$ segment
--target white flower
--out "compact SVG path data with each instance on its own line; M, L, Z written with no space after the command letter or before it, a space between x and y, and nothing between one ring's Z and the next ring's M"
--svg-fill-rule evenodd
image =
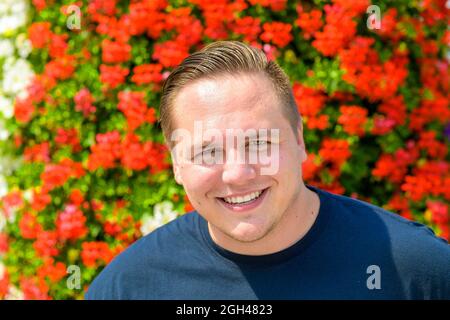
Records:
M4 93L8 93L14 95L26 92L25 88L26 89L30 83L33 76L33 72L29 63L29 62L23 59L18 59L12 63L9 58L7 61L5 61L3 73L3 89Z
M28 3L24 0L1 0L0 7L0 34L7 34L12 32L23 26L27 23L28 7Z
M0 176L0 197L1 197L5 196L8 192L8 186L6 181L4 177L5 176Z
M32 46L31 41L27 38L26 34L22 33L16 37L15 45L18 50L18 52L20 57L25 58L30 54L32 50Z
M10 133L9 131L5 129L4 120L0 118L0 141L4 141L9 138Z
M0 17L0 35L5 35L9 33L11 33L26 24L26 14L24 11L23 13L19 13L11 15Z
M5 296L5 300L24 300L24 296L23 292L16 287L12 285L10 285L8 289L8 293Z
M3 113L3 116L8 119L11 118L14 114L14 109L12 100L0 94L0 112Z
M29 189L23 192L23 197L26 201L31 202L33 199L33 190L31 189Z
M0 260L0 280L2 280L3 279L5 275L6 269L3 263Z
M27 8L27 4L26 0L1 0L0 5L0 15L5 15L9 13L12 13L23 12L28 9Z
M0 212L0 232L5 228L7 221L3 212ZM0 271L0 280L2 276L1 275L1 270ZM0 264L0 270L1 268L1 266Z
M153 215L147 214L149 213L144 214L141 220L141 226L140 231L144 236L163 225L171 221L177 217L177 212L173 210L173 204L168 201L164 201L164 202L156 204L153 211Z
M0 57L5 57L12 56L14 53L14 47L11 41L7 39L1 39L0 42Z
M25 13L28 10L27 3L25 0L21 0L17 1L11 1L11 6L10 8L12 13L17 13L17 14L21 13Z

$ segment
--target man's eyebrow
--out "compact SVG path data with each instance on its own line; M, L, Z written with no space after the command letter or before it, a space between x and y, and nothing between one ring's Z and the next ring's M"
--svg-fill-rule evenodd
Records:
M202 149L212 144L214 144L214 141L210 140L206 140L199 143L195 143L191 145L191 149L193 149L197 147L198 148Z
M256 134L254 135L245 135L245 140L246 142L252 139L267 138L269 139L272 138L271 131L273 129L262 128L258 128L260 129L256 129ZM214 140L208 139L207 139L199 143L194 143L189 147L192 149L197 148L195 147L202 149L208 146L212 145L219 144L219 142ZM266 134L261 135L259 130L265 130Z

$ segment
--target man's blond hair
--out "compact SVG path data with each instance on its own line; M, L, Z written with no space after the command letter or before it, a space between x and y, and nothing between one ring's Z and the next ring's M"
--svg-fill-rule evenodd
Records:
M169 139L172 132L175 128L173 126L173 113L174 103L177 93L188 84L196 80L203 78L212 78L224 75L251 74L261 74L266 76L271 82L278 98L282 105L282 112L288 120L295 131L301 120L293 94L291 85L288 77L276 62L268 60L263 51L238 41L217 41L206 46L201 50L192 54L183 60L181 64L175 68L166 80L162 88L162 94L160 106L160 122L164 136L169 145L171 144Z

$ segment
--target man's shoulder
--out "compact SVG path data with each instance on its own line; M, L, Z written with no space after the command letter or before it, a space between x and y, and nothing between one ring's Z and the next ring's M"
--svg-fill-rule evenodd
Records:
M336 203L342 206L349 216L346 218L350 218L356 221L367 222L371 222L380 221L379 226L384 226L389 233L393 236L403 237L404 236L412 236L423 237L436 240L440 243L447 244L446 240L436 236L434 232L430 227L418 222L409 220L397 214L375 205L361 200L345 196L327 193L332 200ZM372 227L377 227L375 223Z
M400 265L414 265L418 266L418 260L422 266L436 264L445 267L446 270L450 272L450 247L445 239L438 237L431 228L418 222L407 220L399 215L367 202L345 196L333 194L325 191L321 191L325 192L327 201L332 202L331 207L335 210L334 215L341 222L343 227L350 233L349 237L354 237L355 241L361 241L366 242L368 248L373 246L374 247L389 249L392 256Z
M123 291L124 285L129 284L140 285L135 283L137 278L143 280L142 277L147 277L154 271L167 270L167 266L174 263L170 260L183 254L189 246L188 241L192 245L197 237L195 228L198 217L196 212L187 213L160 227L139 239L114 258L100 273L91 284L85 299L123 299Z

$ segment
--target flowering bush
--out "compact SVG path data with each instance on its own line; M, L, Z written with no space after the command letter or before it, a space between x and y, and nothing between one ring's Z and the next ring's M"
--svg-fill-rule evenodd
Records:
M187 56L209 42L221 39L241 40L263 49L270 59L276 59L291 78L295 96L305 124L304 134L309 156L303 167L306 182L332 192L360 198L430 226L442 237L449 239L449 219L448 206L450 199L448 77L448 61L445 56L450 37L444 20L448 13L444 0L377 2L382 14L381 29L372 28L377 21L366 13L370 0L347 1L227 0L139 0L131 1L101 0L81 1L32 0L31 20L26 30L33 49L29 56L12 44L15 33L0 41L3 76L2 100L3 122L11 139L1 141L1 149L22 160L6 178L8 191L1 199L0 232L0 298L52 299L80 299L93 279L112 258L141 236L191 208L182 188L175 183L170 170L170 160L157 121L161 85L172 69ZM67 273L68 267L79 266L81 289L67 285L77 274ZM29 78L31 64L36 75L29 81L11 81L9 73ZM7 95L15 96L13 109L4 107ZM26 86L26 92L22 95L10 87L20 83Z

